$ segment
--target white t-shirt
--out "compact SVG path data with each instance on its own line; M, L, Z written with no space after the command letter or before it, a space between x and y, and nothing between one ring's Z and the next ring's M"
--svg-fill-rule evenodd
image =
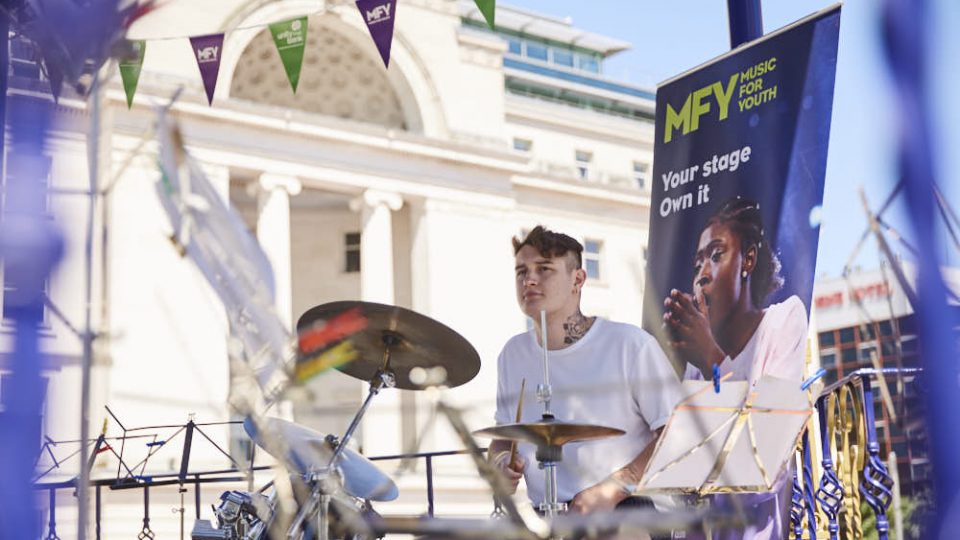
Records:
M726 357L720 365L720 376L732 373L731 380L736 381L748 380L753 387L764 374L796 381L798 386L802 383L807 333L807 316L805 306L795 294L783 302L767 307L760 324L741 353L732 359ZM771 493L732 495L714 495L712 504L715 508L732 510L737 507L730 498L737 497L741 505L756 517L755 525L741 533L731 530L713 534L713 540L755 539L760 540L783 538L787 523L792 484L792 467L788 467L786 474L778 478ZM700 370L688 364L684 379L701 380L703 376ZM691 540L701 537L695 534L689 537Z
M632 461L653 440L653 431L663 426L683 394L681 385L668 360L653 337L635 326L608 321L597 318L588 332L577 342L563 349L549 352L549 368L552 390L551 410L558 421L600 425L625 430L625 435L605 439L571 443L563 446L563 457L557 468L558 498L561 502L570 500L580 491L597 483ZM521 381L526 380L521 422L534 422L542 419L543 405L536 398L536 386L543 383L542 351L532 330L509 339L498 359L498 379L496 424L514 423ZM535 459L535 446L520 442L518 451L526 461L524 475L529 497L536 506L544 500L544 476Z

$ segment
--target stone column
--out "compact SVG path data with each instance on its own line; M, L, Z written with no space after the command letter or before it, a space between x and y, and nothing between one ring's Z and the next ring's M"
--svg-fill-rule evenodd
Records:
M279 316L287 327L292 329L292 299L290 197L299 194L302 188L300 181L293 177L264 173L259 178L257 184L258 212L256 232L258 240L272 266L275 286L275 305Z
M361 196L351 201L351 209L361 212L362 233L361 238L361 300L392 305L395 301L394 280L392 212L401 209L404 200L398 194L367 189Z
M391 305L395 304L394 280L392 212L401 209L404 200L398 194L372 190L368 190L351 202L351 209L360 212L362 225L361 242L361 299L365 301ZM374 399L363 420L361 429L363 450L366 455L373 456L399 453L402 449L402 422L400 390L384 389ZM364 385L363 392L365 397L369 387Z

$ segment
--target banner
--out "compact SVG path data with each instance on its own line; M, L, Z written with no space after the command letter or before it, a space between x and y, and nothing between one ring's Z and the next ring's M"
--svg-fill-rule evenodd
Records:
M213 97L216 86L219 69L222 53L224 33L192 37L191 36L190 40L201 75L208 100L208 104L212 104Z
M305 49L307 33L307 16L296 19L270 24L269 27L293 91L296 93Z
M356 4L365 22L386 67L389 67L389 62L394 26L396 0L357 0Z
M712 377L715 364L720 374L734 373L733 379L755 382L764 374L798 380L803 376L808 321L814 277L836 67L840 6L806 18L660 85L656 96L655 151L643 323L687 378Z
M146 45L146 41L142 40L137 40L129 42L131 55L123 58L119 62L119 69L129 109L131 108L134 95L136 91L145 55Z
M496 0L475 0L475 4L485 19L488 25L491 29L495 29L495 8Z

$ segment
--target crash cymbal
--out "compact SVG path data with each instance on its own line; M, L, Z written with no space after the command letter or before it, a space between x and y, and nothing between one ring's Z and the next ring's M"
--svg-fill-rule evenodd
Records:
M480 359L478 353L468 341L456 332L443 324L413 311L399 307L375 303L354 301L341 301L316 306L304 313L297 322L297 333L302 333L349 310L358 309L367 322L365 328L346 337L358 354L356 359L335 368L355 378L367 381L373 380L378 370L383 366L385 350L389 344L390 356L388 369L393 372L397 388L412 390L420 389L424 386L410 381L410 370L419 367L431 372L431 368L444 368L447 387L455 387L470 381L480 370ZM312 352L300 350L301 356Z
M619 429L596 425L567 423L558 421L554 419L546 419L538 422L507 424L486 428L473 432L474 436L528 442L538 446L561 446L570 442L591 440L623 435L624 431Z
M268 443L270 437L279 438L288 451L292 462L299 468L301 473L320 470L327 466L333 453L332 446L323 434L292 422L277 418L266 418L258 431L249 419L243 422L246 432L257 445L275 458L281 458L274 454L277 445ZM365 457L347 447L340 456L337 465L341 472L344 491L355 497L379 501L390 501L396 499L399 494L396 484Z

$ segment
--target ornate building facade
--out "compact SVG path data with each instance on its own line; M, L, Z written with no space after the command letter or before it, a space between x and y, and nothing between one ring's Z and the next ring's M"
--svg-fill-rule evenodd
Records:
M109 72L99 117L100 169L90 259L85 258L91 110L87 102L65 93L57 107L61 121L51 148L51 213L65 232L68 253L47 287L58 314L49 312L42 344L50 359L43 432L56 441L77 438L82 341L68 329L83 320L85 275L91 272L94 342L91 433L99 433L106 404L126 426L218 421L230 420L227 325L222 306L191 263L180 256L168 240L171 230L154 191L159 175L153 134L154 110L183 88L171 110L182 128L187 147L262 245L274 269L277 311L290 326L309 307L341 299L400 305L441 321L463 335L479 351L483 366L474 380L445 394L448 400L464 408L469 426L475 429L493 424L497 353L505 340L529 327L516 305L510 239L540 223L582 239L589 279L584 291L584 312L640 325L652 162L654 92L616 82L603 76L603 60L630 45L574 27L567 21L498 5L498 31L487 30L471 1L400 0L390 66L385 70L353 1L249 1L179 5L159 10L131 29L130 37L149 40L137 96L128 111L117 72ZM432 421L432 403L421 393L388 389L376 398L355 440L366 456L461 448L442 420ZM280 412L324 433L343 433L366 392L366 384L332 371L308 383L306 397ZM435 464L435 487L448 496L436 506L439 514L487 513L490 507L479 480L465 459L451 458ZM307 48L298 93L292 92L265 24L310 13ZM208 106L185 35L227 31L214 105ZM412 473L398 480L402 495L391 512L423 513L423 477ZM41 74L12 73L10 95L43 99L47 89ZM243 456L245 436L238 429L210 428L211 439ZM192 467L219 467L226 463L215 450L197 444ZM109 475L117 464L104 455L93 474ZM152 461L160 469L176 467L176 452ZM2 350L11 351L9 327L2 330Z

